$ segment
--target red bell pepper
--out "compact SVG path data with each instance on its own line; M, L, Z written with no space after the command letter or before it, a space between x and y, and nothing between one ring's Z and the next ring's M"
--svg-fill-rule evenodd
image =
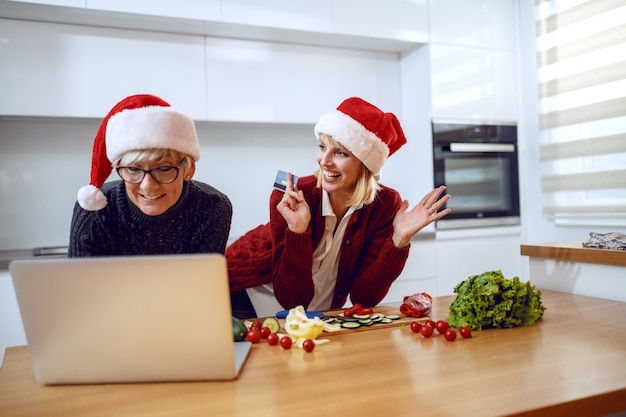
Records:
M361 308L362 310L362 305L361 305L357 303L344 310L344 317L351 317L355 314L358 314L358 312Z
M424 292L420 293L417 293L403 298L403 302L400 307L400 312L405 315L415 318L418 318L427 315L431 312L432 306L432 297L428 294Z
M366 308L361 305L362 304L357 303L352 306L344 310L344 314L343 312L344 317L351 317L356 314L359 315L373 314L374 312L372 308Z

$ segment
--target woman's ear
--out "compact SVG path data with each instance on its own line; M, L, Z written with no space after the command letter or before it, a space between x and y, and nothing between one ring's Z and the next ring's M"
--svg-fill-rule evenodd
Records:
M195 163L196 162L192 160L191 163L188 168L184 178L186 182L187 181L190 181L193 177L195 173L195 167L196 169Z

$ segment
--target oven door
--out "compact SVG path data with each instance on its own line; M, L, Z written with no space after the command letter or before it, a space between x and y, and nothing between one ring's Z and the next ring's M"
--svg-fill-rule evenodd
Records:
M516 143L484 143L452 142L435 148L434 168L435 186L443 184L447 187L447 193L452 196L447 205L453 212L435 224L437 229L444 229L489 226L515 225L520 223L518 171Z

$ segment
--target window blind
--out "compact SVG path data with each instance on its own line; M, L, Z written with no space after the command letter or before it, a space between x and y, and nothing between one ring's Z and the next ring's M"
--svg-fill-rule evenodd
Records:
M543 213L558 224L625 227L626 223L626 0L535 0L538 74L539 126L541 135L540 158Z

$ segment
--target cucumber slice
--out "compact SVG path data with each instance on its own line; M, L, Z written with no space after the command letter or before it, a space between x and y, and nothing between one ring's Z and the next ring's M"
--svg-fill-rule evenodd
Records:
M369 319L364 319L358 320L358 324L359 323L363 325L370 325L374 322L372 320L368 318Z
M346 321L341 324L342 328L353 329L360 327L361 325L359 322L355 321Z
M262 323L261 327L268 327L272 333L278 333L280 330L280 324L278 320L274 317L266 317L262 322Z
M378 321L384 317L384 314L380 313L375 313L370 315L370 319L375 320L373 321Z
M388 324L393 322L393 320L386 317L385 317L381 319L380 323L383 324Z
M386 315L385 317L391 320L396 320L400 319L400 316L398 315Z
M354 314L352 317L358 320L364 319L368 319L370 318L370 314Z

